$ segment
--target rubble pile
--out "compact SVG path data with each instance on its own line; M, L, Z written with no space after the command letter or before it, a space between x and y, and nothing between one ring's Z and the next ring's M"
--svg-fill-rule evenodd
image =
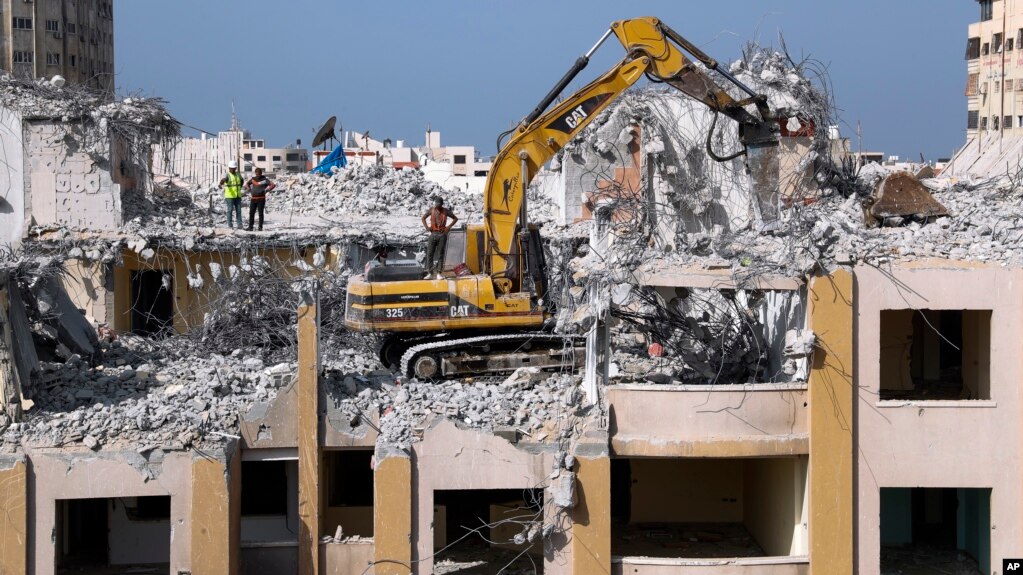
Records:
M111 101L108 95L80 85L66 85L56 77L52 79L22 80L4 73L0 78L0 105L21 112L24 116L32 118L59 118L66 121L85 118L90 118L98 122L131 123L138 125L140 130L145 127L158 128L162 132L175 137L179 134L180 124L173 119L166 110L164 100L158 98L128 97L119 102Z
M434 197L443 197L446 205L463 221L479 221L483 211L483 196L462 191L449 191L435 183L425 179L420 171L411 168L395 169L387 166L365 165L354 165L333 172L329 177L313 174L284 175L277 180L278 192L268 194L267 208L277 212L295 211L313 215L320 214L331 216L374 216L379 215L420 217L431 205ZM536 194L529 205L531 217L536 224L552 221L555 208L550 198Z
M358 421L374 411L380 411L380 441L405 448L416 440L415 430L434 417L448 417L467 427L492 430L503 428L515 431L534 442L561 440L573 436L577 418L586 413L581 407L580 378L571 374L551 374L535 368L521 368L503 381L479 380L471 382L453 381L422 382L413 380L398 384L390 373L373 371L366 375L336 371L328 375L326 387L334 407L352 421Z
M292 209L317 214L362 216L375 215L398 215L421 216L430 206L434 197L443 197L446 203L460 218L482 213L482 198L462 192L450 192L438 185L423 178L422 173L413 169L395 169L387 166L365 165L354 165L333 172L330 176L311 174L285 175L277 180L278 192L268 194L267 207L275 211L285 212Z
M144 145L172 143L180 137L180 125L166 110L165 101L159 98L127 97L120 101L110 101L109 95L78 85L64 85L63 78L56 76L52 79L25 80L4 74L0 78L0 106L17 111L25 118L57 120L64 123L81 121L88 127L124 137L133 148ZM107 133L98 134L97 139L104 139Z
M169 450L218 442L238 434L238 416L256 401L269 401L294 378L295 362L265 365L257 350L237 350L230 355L200 354L172 339L155 342L127 334L112 342L104 342L99 356L91 363L76 353L63 361L41 362L41 371L32 399L35 403L22 422L2 426L3 444L11 448L22 442L42 446L69 446L81 444L95 450L107 444L123 442Z

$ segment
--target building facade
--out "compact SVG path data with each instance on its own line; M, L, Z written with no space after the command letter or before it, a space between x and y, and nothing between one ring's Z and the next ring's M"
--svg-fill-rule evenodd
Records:
M985 131L1010 132L1020 129L1023 118L1023 43L1023 4L1014 0L979 0L980 20L970 25L966 50L967 74L966 95L968 99L968 117L967 122L968 138L972 138Z
M0 21L0 68L18 77L30 79L60 75L73 84L81 84L111 93L114 88L114 36L112 0L1 0L0 8L3 17Z
M267 174L296 173L305 171L309 169L309 155L307 150L294 146L290 146L282 148L267 148L263 139L251 139L247 137L242 143L242 167L244 172L249 173L260 167Z

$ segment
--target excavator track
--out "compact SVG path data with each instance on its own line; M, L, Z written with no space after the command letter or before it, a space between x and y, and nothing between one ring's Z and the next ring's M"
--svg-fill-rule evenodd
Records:
M400 374L423 379L436 379L460 376L509 373L519 368L532 366L550 369L581 367L584 359L584 340L578 337L557 335L545 332L525 332L512 334L492 335L435 341L414 345L406 350L400 360ZM491 347L496 345L502 349L494 351Z

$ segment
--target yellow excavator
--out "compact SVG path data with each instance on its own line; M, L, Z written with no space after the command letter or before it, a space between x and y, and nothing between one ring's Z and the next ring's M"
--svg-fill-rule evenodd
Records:
M406 375L425 379L508 372L527 365L550 369L578 366L583 356L579 341L552 334L547 272L539 229L527 220L526 192L531 179L560 150L614 100L643 77L671 86L737 122L743 150L723 158L713 152L707 139L708 153L721 162L744 154L755 194L762 198L777 198L779 125L769 109L766 98L744 85L714 60L655 18L645 17L614 22L596 44L582 56L513 132L494 160L485 185L483 222L449 231L441 279L425 279L425 270L413 262L370 263L363 274L353 276L348 283L345 322L350 331L385 333L380 350L381 361ZM628 55L609 71L549 109L569 83L584 69L592 55L612 34L620 41ZM715 71L748 96L737 101L710 78L707 70ZM754 201L754 211L762 225L766 218ZM686 53L702 64L697 66Z

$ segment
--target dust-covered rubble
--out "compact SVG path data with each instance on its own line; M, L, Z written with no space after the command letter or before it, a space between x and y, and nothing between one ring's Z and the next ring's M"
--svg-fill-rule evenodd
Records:
M436 417L448 417L469 428L495 430L504 428L520 434L524 440L535 442L551 442L564 440L575 435L588 411L583 405L579 377L571 374L547 373L535 368L521 368L506 378L486 378L474 381L447 381L423 382L416 380L397 380L387 372L377 372L366 375L329 372L324 384L333 407L357 423L375 410L380 413L380 441L405 448L418 439L417 428L421 432L423 424Z
M238 435L238 414L254 402L272 400L280 389L290 382L295 371L295 362L266 365L256 354L239 350L229 355L195 353L194 349L171 339L155 342L137 336L125 335L111 342L104 342L93 364L75 353L64 361L44 361L32 397L35 407L27 412L24 422L10 424L2 431L4 448L9 449L22 443L34 446L70 446L81 443L93 449L112 443L127 443L171 450L222 442L225 438Z

